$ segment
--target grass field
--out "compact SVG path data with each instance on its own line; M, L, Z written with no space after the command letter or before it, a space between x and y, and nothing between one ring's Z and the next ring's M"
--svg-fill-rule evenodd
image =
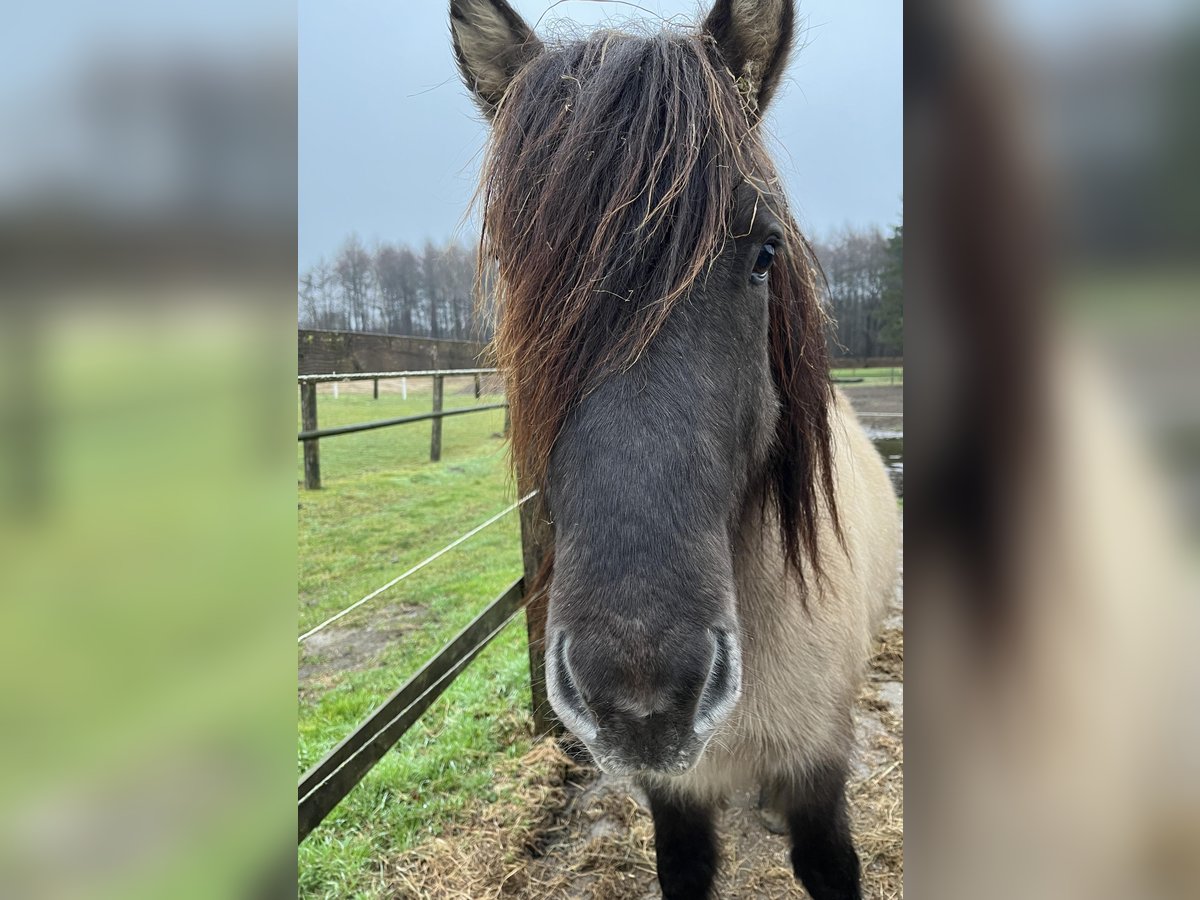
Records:
M875 368L834 368L831 375L835 378L847 378L862 379L863 383L870 384L903 385L903 367L877 367Z
M299 492L299 634L362 597L514 501L514 491L501 438L503 410L443 419L443 461L429 463L429 422L325 439L320 445L323 490ZM306 897L378 897L385 892L380 866L393 855L446 828L482 801L493 801L493 775L499 762L523 754L529 747L527 660L523 620L518 616L299 848L299 893ZM300 649L298 775L314 764L521 572L518 520L511 515L332 626ZM431 406L430 379L411 380L404 400L396 382L383 382L379 401L372 399L370 381L339 385L336 400L330 384L319 388L319 425L325 427L426 412ZM486 394L476 402L467 378L446 381L445 406L449 408L501 401L503 396ZM865 377L868 383L902 383L903 370L835 370L837 377ZM303 486L302 453L297 445L297 481Z
M321 442L323 491L299 491L299 633L363 596L512 502L514 491L500 438L503 410L444 419L442 462L429 463L430 425L423 423L327 439ZM519 616L451 687L299 849L300 894L310 897L378 896L377 865L387 854L407 847L452 822L456 812L489 795L494 764L528 749L528 675L523 623ZM519 527L514 513L336 624L335 640L323 640L316 655L300 650L299 665L317 672L300 684L298 774L313 764L520 573ZM412 384L407 402L385 389L378 401L371 399L370 385L341 386L336 401L329 386L322 386L318 416L322 427L428 411L430 400L428 381ZM382 618L393 632L371 657L354 660L351 670L320 672L325 656L342 653ZM476 404L468 379L445 386L447 408ZM478 403L497 402L503 398L485 395ZM303 482L298 451L298 482Z

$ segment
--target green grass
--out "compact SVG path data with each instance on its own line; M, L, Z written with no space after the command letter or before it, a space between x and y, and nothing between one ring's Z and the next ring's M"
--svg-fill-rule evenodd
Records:
M834 368L831 373L834 378L861 378L865 384L888 385L903 385L903 367L876 367L874 368Z
M442 462L429 463L430 424L421 423L326 439L321 442L322 491L299 491L299 631L305 630L363 596L512 502L514 493L501 439L503 410L444 419ZM300 893L309 897L374 897L385 891L377 869L382 860L439 831L480 800L489 799L496 764L528 749L528 673L523 621L518 617L446 692L299 848ZM321 676L299 698L298 773L302 773L349 732L521 572L519 526L514 513L336 624L353 629L370 625L376 616L400 605L418 607L410 629L354 669ZM429 385L411 382L408 401L387 392L379 399L341 387L336 401L326 385L319 395L319 420L321 427L417 413L430 409ZM446 385L446 407L475 405L468 379ZM498 402L502 397L485 396L478 403ZM314 663L301 649L298 661ZM303 482L299 451L297 480Z

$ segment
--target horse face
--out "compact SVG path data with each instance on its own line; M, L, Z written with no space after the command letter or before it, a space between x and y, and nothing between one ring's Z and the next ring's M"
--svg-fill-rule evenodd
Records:
M451 30L460 70L484 114L496 124L484 199L485 231L508 292L495 341L512 387L514 456L519 467L533 468L554 530L555 564L549 591L546 669L549 698L560 719L588 745L601 768L679 774L691 767L740 699L742 672L733 547L743 512L760 490L782 416L767 339L771 327L767 275L777 253L788 253L767 192L743 180L759 170L744 141L777 85L791 34L792 4L783 0L717 1L703 27L711 43L604 34L569 51L545 46L505 0L451 0ZM656 323L650 338L618 366L604 364L605 342L624 327L624 305ZM658 134L642 126L657 121L668 131Z
M588 745L600 766L614 772L647 769L667 774L682 773L695 763L709 739L735 708L741 689L741 655L733 561L735 535L753 479L763 466L778 411L767 355L768 301L765 277L773 252L784 252L777 223L748 186L741 189L736 233L703 282L698 283L633 367L598 381L568 418L551 455L545 501L555 529L555 568L550 590L547 638L547 680L551 702L562 721Z

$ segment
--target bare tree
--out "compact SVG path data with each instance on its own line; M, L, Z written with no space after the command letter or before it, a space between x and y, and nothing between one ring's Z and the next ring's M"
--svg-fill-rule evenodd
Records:
M352 234L343 245L337 257L334 267L347 315L349 329L363 331L369 328L369 304L372 281L372 258L363 246L357 234Z
M443 260L443 280L448 301L448 310L451 336L459 340L471 338L474 333L471 314L474 297L475 267L475 252L458 242L450 242L446 248Z
M298 312L301 325L319 329L337 329L346 327L345 316L340 304L336 286L336 279L329 264L322 258L308 270L300 276L298 291Z
M442 337L442 308L444 300L445 290L443 283L442 253L431 240L426 239L420 259L421 283L428 315L428 333L430 337L437 339Z
M316 288L314 271L311 269L300 275L298 286L298 322L300 327L319 328L318 296Z
M887 240L877 228L857 230L845 227L826 241L816 244L815 248L826 277L827 298L834 323L830 336L835 355L863 358L881 355L885 345L881 335L881 310L890 263Z
M415 257L407 247L382 244L377 248L373 262L373 270L382 329L388 334L412 334L412 309L417 297L417 269Z
M398 260L398 266L400 273L399 281L402 307L400 329L400 334L414 335L414 323L420 300L419 283L420 266L415 253L406 245L401 247Z

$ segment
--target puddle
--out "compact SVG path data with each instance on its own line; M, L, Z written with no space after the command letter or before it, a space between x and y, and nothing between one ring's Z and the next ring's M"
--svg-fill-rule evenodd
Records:
M897 493L898 497L903 498L904 494L903 487L904 465L903 433L895 431L875 430L869 430L871 439L884 461Z

